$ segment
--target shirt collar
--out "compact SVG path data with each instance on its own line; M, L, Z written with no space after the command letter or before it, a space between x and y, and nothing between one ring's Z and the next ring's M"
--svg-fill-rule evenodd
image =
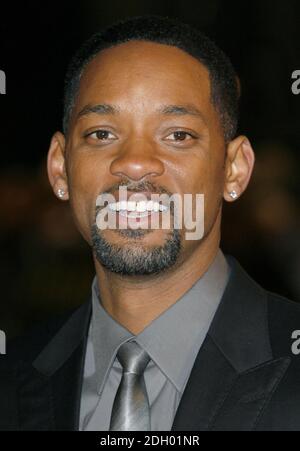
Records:
M92 340L95 360L97 383L97 389L98 393L102 392L107 377L110 369L115 359L118 350L121 345L134 337L134 335L111 317L101 304L97 282L96 275L92 284L92 317L90 335Z
M96 276L93 282L92 289L92 302L93 308L91 333L94 350L98 394L102 391L108 374L120 346L127 341L134 339L143 349L147 351L153 361L173 384L178 391L182 392L193 365L198 352L205 338L226 287L229 276L229 265L220 249L213 262L203 276L174 304L153 321L139 334L135 336L111 317L101 305Z

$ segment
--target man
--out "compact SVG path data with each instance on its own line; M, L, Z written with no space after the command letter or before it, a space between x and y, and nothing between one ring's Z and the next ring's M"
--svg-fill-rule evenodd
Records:
M170 430L300 430L299 359L293 351L291 336L300 326L300 310L296 304L267 292L250 279L233 257L224 256L219 247L222 204L238 199L247 187L254 164L254 152L246 136L236 136L239 92L237 78L229 60L209 39L190 27L166 18L148 16L128 19L93 36L73 58L66 77L64 133L56 132L52 138L48 158L48 175L55 194L63 201L69 201L78 228L92 249L96 274L92 287L91 298L72 314L44 326L8 351L9 362L2 371L2 410L0 423L2 429L41 430L155 431ZM154 200L153 195L164 195L168 201L173 195L187 203L187 194L194 200L187 209L180 203ZM171 221L168 227L162 227L162 221L169 214ZM190 236L191 224L202 233ZM156 218L159 227L151 226Z

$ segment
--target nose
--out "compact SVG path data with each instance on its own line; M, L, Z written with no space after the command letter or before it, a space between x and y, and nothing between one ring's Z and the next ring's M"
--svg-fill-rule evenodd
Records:
M158 156L154 145L141 139L132 141L123 146L121 153L111 162L110 170L113 175L124 177L137 181L149 176L159 176L163 174L164 170L164 164Z

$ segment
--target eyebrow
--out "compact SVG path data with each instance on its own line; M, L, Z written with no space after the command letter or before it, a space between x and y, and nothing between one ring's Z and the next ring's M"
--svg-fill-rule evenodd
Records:
M166 115L176 115L180 116L189 115L199 117L205 122L206 122L205 118L203 114L195 105L189 104L186 104L182 105L165 105L161 107L158 111L160 113Z
M189 104L174 105L163 105L155 112L159 114L165 115L186 116L186 115L200 117L206 125L206 120L203 114L195 105ZM83 109L78 112L77 118L88 115L94 113L100 115L115 115L120 113L121 111L119 107L115 105L109 104L97 104L93 105L86 105Z
M98 104L94 105L86 105L83 109L78 112L77 118L93 113L95 113L101 115L113 115L119 113L120 111L118 107L114 105L108 104Z

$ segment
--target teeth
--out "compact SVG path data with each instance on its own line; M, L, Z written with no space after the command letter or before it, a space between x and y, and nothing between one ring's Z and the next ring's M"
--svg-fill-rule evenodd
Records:
M147 211L147 202L143 201L141 201L137 203L136 210L138 212L143 212Z
M130 211L135 211L136 207L136 202L128 201L127 204L127 210Z
M121 210L127 210L127 201L121 201L120 203L119 201L120 209Z
M154 202L152 201L148 201L147 204L147 209L148 211L152 211L153 209Z
M149 201L137 201L139 202L131 201L124 201L112 203L109 204L109 209L112 211L116 211L120 212L122 211L135 212L141 213L154 211L155 212L161 211L162 212L167 211L168 207L157 202L151 200Z
M109 206L110 210L115 211L117 210L117 203L113 203L109 204Z
M168 207L167 209L167 206L160 204L159 209L159 210L163 212L166 211L167 211Z

